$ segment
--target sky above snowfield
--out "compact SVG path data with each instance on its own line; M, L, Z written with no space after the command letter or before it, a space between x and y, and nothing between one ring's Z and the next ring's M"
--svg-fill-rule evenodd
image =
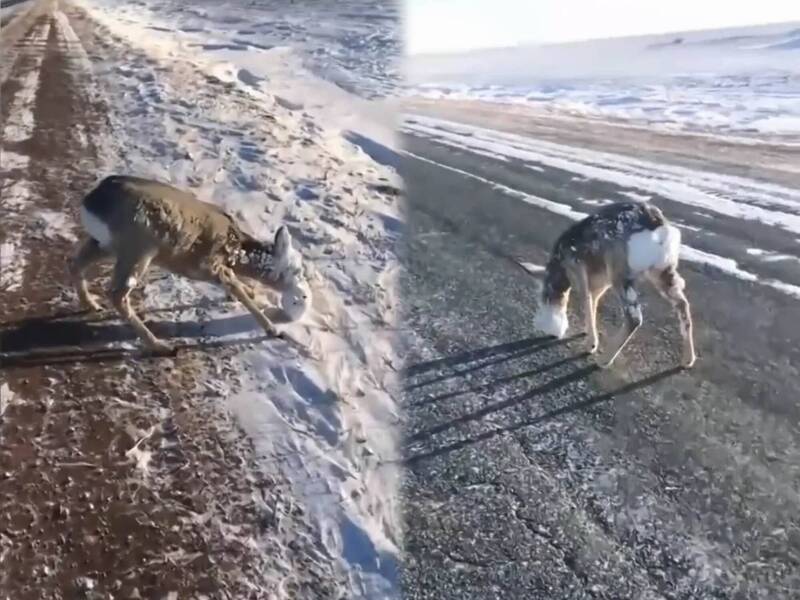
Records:
M800 0L406 0L406 50L411 54L450 52L489 47L511 46L523 43L546 43L649 34L772 23L800 20Z

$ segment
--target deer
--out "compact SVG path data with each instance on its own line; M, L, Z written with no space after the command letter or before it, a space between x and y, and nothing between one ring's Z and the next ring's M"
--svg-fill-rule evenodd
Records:
M155 336L131 307L130 294L153 264L174 274L219 285L245 306L270 337L281 337L273 323L256 304L252 282L259 283L280 292L280 305L290 322L300 319L310 304L311 294L301 255L293 246L291 236L286 226L279 226L272 241L261 241L246 232L221 207L200 200L192 193L158 181L126 175L111 175L101 180L81 201L79 211L80 221L89 238L80 245L70 263L69 269L81 304L90 311L102 310L99 299L89 291L85 275L90 266L105 259L115 260L108 292L112 305L132 327L145 346L155 354L174 354L174 347Z
M582 300L589 355L598 352L597 312L599 303L608 290L613 289L622 304L624 319L623 326L596 360L599 367L609 368L644 321L636 285L641 280L648 280L664 298L669 301L677 314L682 342L681 366L691 368L696 360L690 304L685 294L685 281L678 272L681 231L667 220L660 209L648 202L630 201L608 204L569 227L557 238L545 268L540 307L534 319L534 328L559 339L564 337L569 327L567 311L571 289L576 289Z

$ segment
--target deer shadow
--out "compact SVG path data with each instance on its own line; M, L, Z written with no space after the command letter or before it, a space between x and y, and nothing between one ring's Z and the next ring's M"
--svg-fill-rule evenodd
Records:
M499 427L447 444L408 456L402 461L409 466L419 462L459 450L503 434L529 427L566 415L587 409L598 404L613 400L620 396L651 386L662 380L684 371L683 367L677 366L655 373L638 380L624 384L613 390L591 394L585 398L504 427ZM479 420L491 414L556 390L578 380L585 379L600 369L595 365L587 365L544 383L516 396L503 401L494 403L474 411L409 435L406 439L406 445L422 441L466 423Z
M28 318L12 323L4 324L0 330L0 369L86 362L103 362L121 360L132 357L152 358L138 349L116 348L107 346L127 342L138 342L138 338L129 324L113 320L119 318L114 313L97 315L94 320L74 319L88 314L84 312L73 311L38 317ZM176 350L205 349L250 344L272 338L268 336L242 336L231 339L214 339L223 336L251 333L255 330L261 330L252 315L248 314L217 318L205 321L193 320L147 320L146 325L158 337L165 340L176 338L194 340L176 344ZM189 306L156 309L141 312L149 314L179 310Z

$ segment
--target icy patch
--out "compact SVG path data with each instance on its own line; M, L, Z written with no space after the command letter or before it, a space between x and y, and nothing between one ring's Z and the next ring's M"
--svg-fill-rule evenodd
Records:
M29 157L26 155L19 154L15 152L2 149L0 149L0 170L4 171L19 170L26 169L30 161Z
M19 211L27 207L30 203L32 195L30 184L26 179L16 180L7 187L3 189L0 199L4 207Z
M4 414L8 407L12 405L15 398L15 394L11 390L7 383L5 381L0 387L0 418ZM2 289L1 285L0 289Z
M544 198L532 195L463 170L431 160L404 150L403 154L424 162L435 165L440 168L442 168L488 185L494 189L521 200L532 205L575 220L579 220L588 216L588 213L577 211L568 205L551 201Z
M652 195L644 194L639 193L634 191L625 191L620 194L633 200L641 202L647 202L652 199Z
M800 262L800 257L792 255L773 252L757 248L749 248L745 251L750 255L762 258L763 262L784 262L782 261Z
M0 290L5 292L18 290L22 284L23 275L25 266L23 252L19 239L12 237L11 240L7 240L0 244Z

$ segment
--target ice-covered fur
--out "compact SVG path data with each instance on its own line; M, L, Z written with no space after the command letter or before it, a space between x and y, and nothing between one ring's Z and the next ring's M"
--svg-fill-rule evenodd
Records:
M310 286L305 275L301 254L293 247L291 237L287 228L282 226L276 231L273 253L275 262L274 273L277 278L277 286L281 291L280 305L282 309L289 319L293 321L300 320L310 304L311 294Z
M568 321L566 305L558 303L543 303L536 315L534 321L534 327L546 334L560 339L564 337L568 329Z
M689 304L684 293L685 282L677 271L680 251L681 232L669 223L658 208L646 202L623 202L608 205L568 228L556 241L546 268L540 308L535 319L535 328L549 335L563 337L568 327L567 308L570 291L575 288L582 300L585 325L589 340L589 352L594 353L598 348L599 342L596 324L596 316L599 302L608 289L613 289L623 307L624 323L618 335L613 338L597 362L602 366L610 366L642 322L643 316L635 285L642 277L650 280L662 296L672 304L680 321L680 332L683 339L683 364L689 368L695 361L692 322Z
M634 273L642 273L653 270L663 270L669 266L678 264L681 240L681 231L674 226L667 224L652 230L644 230L631 234L627 244L627 253L628 265Z

